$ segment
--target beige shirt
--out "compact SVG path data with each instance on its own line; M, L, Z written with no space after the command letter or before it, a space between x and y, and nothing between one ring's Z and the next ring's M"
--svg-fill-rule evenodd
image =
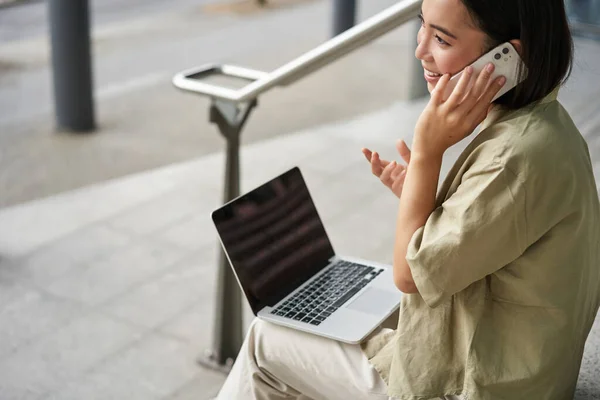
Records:
M509 112L495 108L485 121L481 131L459 158L439 191L435 210L422 228L415 232L406 256L420 294L403 295L397 330L376 335L363 345L363 349L388 385L389 395L398 399L429 399L447 395L463 395L466 399L561 400L573 398L585 342L600 305L600 206L587 145L565 110L556 99L557 90L537 104Z

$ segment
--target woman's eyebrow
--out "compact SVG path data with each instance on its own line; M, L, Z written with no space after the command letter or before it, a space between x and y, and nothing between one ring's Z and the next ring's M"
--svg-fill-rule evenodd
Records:
M434 24L430 24L431 27L441 32L454 39L458 39L457 37L444 28Z
M447 29L435 24L429 24L430 27L439 31L456 40L457 39L459 39L456 36L449 31ZM422 11L419 15L420 19L424 22L424 19Z

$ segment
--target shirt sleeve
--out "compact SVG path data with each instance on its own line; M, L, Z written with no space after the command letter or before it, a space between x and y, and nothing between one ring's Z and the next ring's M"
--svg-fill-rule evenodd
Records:
M456 293L500 269L519 257L526 248L526 240L525 189L514 173L497 163L480 168L470 168L463 176L458 189L431 214L425 225L415 232L409 244L406 258L420 294L430 307L436 307Z

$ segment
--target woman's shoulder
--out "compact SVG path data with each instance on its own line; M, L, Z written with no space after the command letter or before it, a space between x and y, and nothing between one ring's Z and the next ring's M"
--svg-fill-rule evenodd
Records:
M519 175L524 175L552 170L561 165L571 168L578 166L570 161L581 159L584 154L589 158L587 147L583 138L567 112L557 99L552 101L534 104L522 109L511 111L497 110L496 120L491 123L482 130L474 141L474 155L481 158L483 162L492 161L506 166Z

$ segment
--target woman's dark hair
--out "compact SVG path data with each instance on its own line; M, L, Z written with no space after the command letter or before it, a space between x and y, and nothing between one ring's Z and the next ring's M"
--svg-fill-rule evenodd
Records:
M568 79L572 70L573 56L573 43L563 0L461 0L466 7L476 27L488 35L489 39L485 52L502 43L515 39L520 39L522 46L522 58L529 71L527 79L495 102L511 109L524 107L543 98Z

